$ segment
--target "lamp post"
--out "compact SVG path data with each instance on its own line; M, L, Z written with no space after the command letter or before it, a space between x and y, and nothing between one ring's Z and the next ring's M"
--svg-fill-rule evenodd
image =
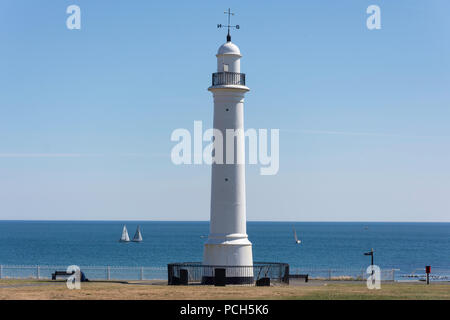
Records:
M363 254L369 256L371 256L371 264L373 267L374 263L374 257L373 253L374 253L373 247L370 252L367 252Z
M372 268L371 272L372 270L371 276L372 274L372 283L376 282L375 281L374 276L373 278L374 271L373 267L374 263L374 251L372 247L371 250L371 251L364 253L364 255L369 256L371 256L371 264Z

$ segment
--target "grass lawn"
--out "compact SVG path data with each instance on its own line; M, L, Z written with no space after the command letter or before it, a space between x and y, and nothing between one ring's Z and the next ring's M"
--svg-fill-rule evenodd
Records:
M273 286L269 287L237 286L218 287L210 286L170 286L145 282L131 282L127 283L109 282L90 282L81 284L81 290L68 290L63 280L57 282L33 280L0 280L0 299L43 299L47 300L60 299L150 299L154 300L165 299L173 299L177 300L188 299L194 300L211 299L342 299L441 299L450 300L450 283L432 284L428 286L423 283L382 283L380 290L368 290L364 282L327 281L311 281L307 285Z

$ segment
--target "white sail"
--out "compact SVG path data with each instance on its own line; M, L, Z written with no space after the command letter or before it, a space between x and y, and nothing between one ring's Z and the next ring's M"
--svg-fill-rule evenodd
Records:
M141 242L143 240L142 235L140 231L140 227L138 226L135 234L132 241L137 242Z
M295 228L293 228L294 234L294 238L296 243L299 244L301 241L298 239Z
M120 241L123 242L128 242L130 241L127 229L125 225L124 225L121 238Z

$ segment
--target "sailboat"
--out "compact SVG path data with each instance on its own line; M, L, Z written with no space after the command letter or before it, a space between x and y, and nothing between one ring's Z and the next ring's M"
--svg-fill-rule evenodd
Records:
M302 241L298 239L295 228L293 228L295 242L296 244L300 244L301 242Z
M128 233L126 226L127 225L124 225L122 233L122 235L119 241L122 242L128 242L130 241Z
M140 227L138 226L135 234L132 241L135 242L141 242L143 240L142 235L140 229Z

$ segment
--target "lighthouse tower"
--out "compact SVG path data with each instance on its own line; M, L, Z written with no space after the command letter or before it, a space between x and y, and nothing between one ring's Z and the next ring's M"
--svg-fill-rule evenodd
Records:
M212 165L210 225L210 233L204 248L203 265L213 266L213 268L205 268L203 282L211 282L214 276L214 266L221 267L226 269L226 281L230 284L248 283L253 281L253 268L240 268L241 266L253 266L252 245L248 238L246 231L246 204L245 181L245 150L244 123L244 94L250 90L245 84L245 74L240 72L240 64L241 54L238 46L231 42L231 37L228 30L227 42L218 49L217 56L217 72L212 74L212 85L207 89L213 93L214 103L214 114L213 127L222 133L223 141L223 161L215 160ZM242 130L240 134L227 136L227 129ZM230 143L230 139L234 140L234 147L230 153L226 146ZM214 155L218 155L217 150Z

